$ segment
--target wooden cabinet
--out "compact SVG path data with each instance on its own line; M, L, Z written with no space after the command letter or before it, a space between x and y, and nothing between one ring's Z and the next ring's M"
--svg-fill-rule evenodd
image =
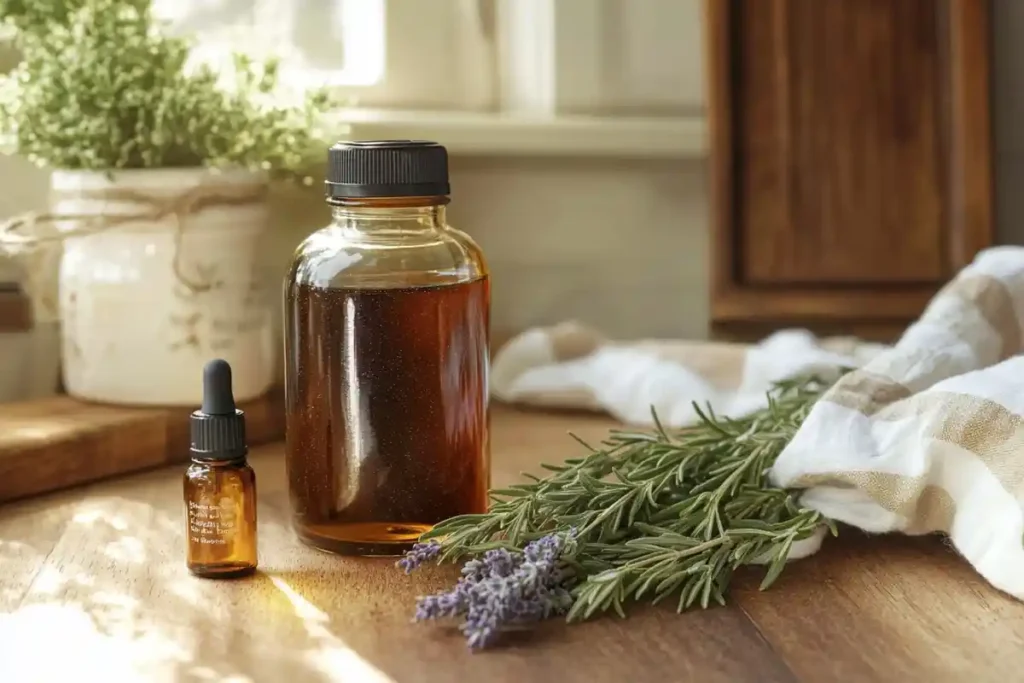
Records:
M714 267L711 308L713 329L730 336L754 336L783 325L804 325L817 330L890 338L917 316L938 287L993 241L988 3L983 0L706 0Z

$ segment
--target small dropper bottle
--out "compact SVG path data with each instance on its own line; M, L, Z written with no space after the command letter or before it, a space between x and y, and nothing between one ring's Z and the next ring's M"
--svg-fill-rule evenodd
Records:
M215 359L204 367L202 408L191 414L191 463L184 476L184 496L187 524L187 567L193 575L209 578L231 578L252 574L257 566L257 522L255 473L248 464L244 413L236 407L233 397L231 367L225 360Z

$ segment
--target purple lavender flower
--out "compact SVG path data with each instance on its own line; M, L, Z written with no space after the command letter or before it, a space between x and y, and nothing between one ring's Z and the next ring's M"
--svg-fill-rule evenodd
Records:
M425 543L416 543L410 551L401 559L396 564L408 574L425 562L432 560L440 554L442 547L440 543L435 540L431 540Z
M462 571L462 577L451 591L419 598L415 617L416 621L466 615L461 628L471 649L480 649L492 644L505 626L538 621L567 611L573 602L570 592L573 576L560 560L575 540L575 529L563 535L552 534L529 543L521 553L500 549L487 551L482 558L468 561Z

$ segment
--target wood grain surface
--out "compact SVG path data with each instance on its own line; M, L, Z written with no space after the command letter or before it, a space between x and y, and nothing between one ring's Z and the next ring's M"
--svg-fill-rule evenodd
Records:
M937 288L993 241L990 99L990 0L705 0L713 249L712 322L714 329L740 330L749 324L846 325L845 333L864 323L904 325L917 317Z
M744 207L739 224L743 274L750 284L796 283L935 282L949 275L941 228L946 184L941 159L946 132L939 130L942 81L939 18L943 4L928 0L825 2L794 0L745 1L734 25L738 64L737 153L743 161L737 182L744 190Z
M533 632L515 633L496 651L470 655L454 627L411 623L414 597L446 586L456 577L453 568L430 568L406 578L390 561L339 558L302 547L289 531L281 447L274 444L257 450L251 459L258 474L261 572L249 579L223 582L191 578L184 569L181 467L167 468L0 507L0 681L277 681L379 683L479 681L640 682L732 682L1011 681L1024 665L1024 606L991 589L938 538L868 537L851 529L827 543L821 554L792 565L771 591L758 592L756 572L740 576L728 607L676 615L672 608L635 607L629 619L607 618L569 627L556 620ZM556 461L579 453L567 430L594 440L611 425L603 418L498 411L494 414L494 483L507 484L542 461Z
M0 503L119 475L187 461L189 457L189 408L134 408L84 403L64 395L40 400L0 404ZM281 392L275 391L267 396L240 406L245 412L248 440L253 446L283 439L284 434L283 399Z

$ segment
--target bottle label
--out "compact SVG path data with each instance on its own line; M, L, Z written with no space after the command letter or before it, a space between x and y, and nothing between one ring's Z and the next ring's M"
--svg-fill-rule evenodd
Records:
M188 502L188 517L190 542L208 545L225 545L231 540L237 526L235 506L230 497L225 497L217 501L203 499Z

